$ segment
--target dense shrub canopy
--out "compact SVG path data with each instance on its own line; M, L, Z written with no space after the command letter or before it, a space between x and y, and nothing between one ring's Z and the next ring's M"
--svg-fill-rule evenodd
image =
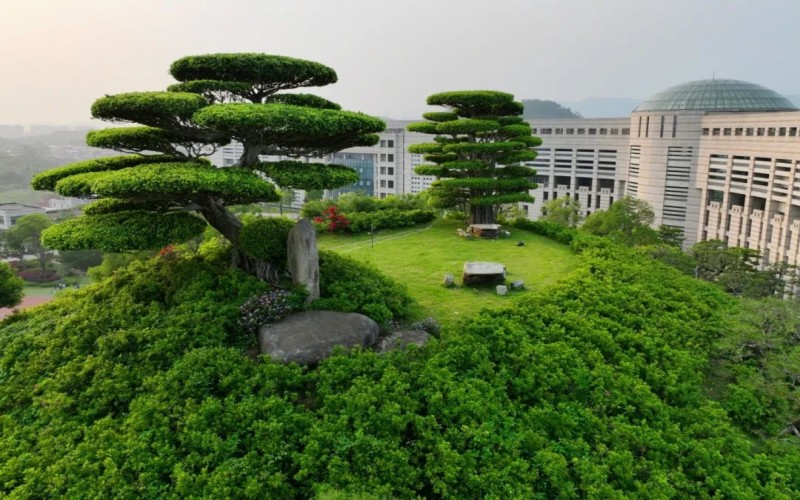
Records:
M382 199L369 196L362 193L353 192L340 195L336 200L318 200L307 202L301 210L301 215L314 220L318 228L330 229L331 210L347 221L346 230L355 233L384 229L405 227L432 221L436 218L436 213L428 207L428 198L426 194L390 196Z
M528 191L537 187L530 179L536 174L534 170L517 164L536 159L535 147L541 144L541 139L532 136L530 126L517 118L522 112L522 105L514 100L511 94L493 91L455 91L432 95L427 99L428 104L444 106L452 111L446 112L432 112L422 115L429 121L410 124L407 130L434 135L434 143L409 145L410 152L424 155L425 160L435 165L420 165L415 171L421 175L433 175L438 178L430 188L431 196L441 208L455 208L469 213L470 223L477 224L495 223L500 205L533 200Z
M363 493L389 497L615 498L634 497L697 498L796 498L800 492L798 450L775 446L756 448L732 423L721 406L704 397L701 387L709 355L733 302L716 289L624 250L611 247L585 250L583 265L563 284L498 311L481 311L424 348L379 355L369 352L334 355L313 371L249 359L242 350L255 342L238 327L239 306L248 298L265 292L266 285L235 271L222 271L198 259L160 258L148 264L135 263L103 283L68 294L39 309L4 321L0 327L0 492L18 497L255 497L306 498L320 492ZM333 304L379 317L406 308L397 285L341 256L322 254L323 295Z

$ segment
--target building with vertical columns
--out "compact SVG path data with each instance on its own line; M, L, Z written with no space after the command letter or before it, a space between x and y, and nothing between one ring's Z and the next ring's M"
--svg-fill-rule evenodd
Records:
M413 121L397 120L387 120L387 128L379 134L380 138L378 145L370 146L349 148L326 158L327 162L352 166L341 159L354 155L359 155L363 158L369 158L372 163L372 188L370 192L363 190L367 194L381 198L391 195L406 194L416 194L428 188L435 177L430 176L421 176L414 173L414 168L418 165L424 163L422 155L410 153L407 149L409 145L419 143L430 142L430 135L407 131L405 127ZM355 190L348 186L336 192ZM366 171L359 183L367 176Z
M539 188L531 192L537 201L522 206L533 220L541 215L541 204L555 197L571 196L580 202L584 216L605 208L616 199L628 195L647 201L654 208L656 225L662 224L682 229L687 247L699 241L721 239L730 245L758 249L768 262L800 263L800 112L788 99L764 87L742 81L713 79L690 82L669 88L645 101L624 118L590 119L530 120L534 133L544 139L537 160L529 164L537 169Z

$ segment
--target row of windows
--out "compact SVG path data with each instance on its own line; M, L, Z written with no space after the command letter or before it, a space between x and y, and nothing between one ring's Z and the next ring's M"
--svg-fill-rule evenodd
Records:
M394 167L380 167L379 172L380 175L394 175Z
M535 134L548 135L552 134L559 135L630 135L630 128L557 128L533 128L532 131Z
M380 156L380 161L387 162L394 162L394 154L387 154L381 153Z
M380 180L380 182L379 186L382 188L388 188L393 189L394 187L394 181L392 180Z
M394 140L380 140L379 146L383 148L383 147L394 148Z
M741 127L737 128L702 128L702 135L707 136L767 136L794 137L798 135L798 127L754 127L746 128Z

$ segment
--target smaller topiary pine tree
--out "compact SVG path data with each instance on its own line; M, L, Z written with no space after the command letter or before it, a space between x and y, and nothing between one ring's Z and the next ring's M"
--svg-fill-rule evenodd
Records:
M495 224L500 205L534 201L528 191L538 186L531 180L536 171L520 163L536 159L535 147L541 145L541 139L532 135L531 127L519 116L523 111L522 104L513 100L513 95L495 91L455 91L435 94L427 98L427 104L446 107L448 112L430 112L423 115L427 121L410 124L407 130L434 135L434 142L408 146L411 153L423 154L425 160L435 165L419 165L414 171L420 175L433 175L437 177L430 189L431 199L440 208L460 208L469 214L470 224Z

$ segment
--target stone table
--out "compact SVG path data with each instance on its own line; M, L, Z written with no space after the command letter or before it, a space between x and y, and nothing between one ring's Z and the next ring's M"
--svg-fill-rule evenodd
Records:
M464 286L477 285L489 285L504 284L506 276L506 269L504 265L496 262L465 262L462 275L462 282Z

